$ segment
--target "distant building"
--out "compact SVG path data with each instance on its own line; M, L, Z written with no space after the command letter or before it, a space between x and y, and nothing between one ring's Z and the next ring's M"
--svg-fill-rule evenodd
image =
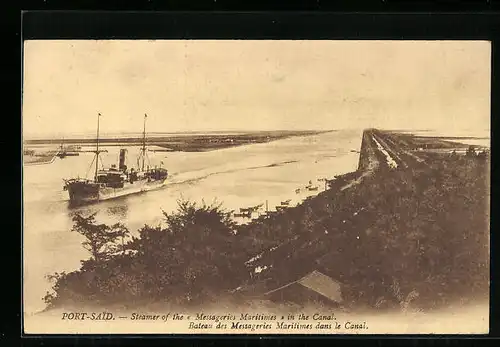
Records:
M325 275L318 271L314 270L301 278L297 280L270 291L264 294L264 297L269 300L276 302L289 302L301 305L317 302L329 306L339 306L343 301L340 283Z

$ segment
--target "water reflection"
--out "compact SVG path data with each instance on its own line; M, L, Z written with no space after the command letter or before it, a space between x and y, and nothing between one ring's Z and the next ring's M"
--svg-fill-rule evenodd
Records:
M128 209L128 205L126 204L121 204L119 205L109 206L106 211L108 215L109 216L113 217L117 217L121 219L126 219L127 217Z

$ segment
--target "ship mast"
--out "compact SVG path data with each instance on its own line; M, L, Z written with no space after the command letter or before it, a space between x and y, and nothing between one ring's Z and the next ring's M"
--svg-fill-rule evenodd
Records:
M143 138L143 143L141 151L142 151L142 166L141 171L144 171L144 167L146 150L146 124L147 114L145 114L144 117L144 121Z
M97 122L97 127L96 146L96 153L95 162L96 160L95 172L94 181L97 182L98 167L99 151L99 122L101 115L101 113L98 113Z

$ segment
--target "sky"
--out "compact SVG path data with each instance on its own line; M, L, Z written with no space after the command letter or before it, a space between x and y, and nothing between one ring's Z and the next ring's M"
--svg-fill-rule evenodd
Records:
M490 128L490 96L491 52L490 43L485 41L319 41L180 40L45 40L41 41L25 41L23 79L23 137L68 136L72 134L95 133L98 112L102 113L101 128L102 133L142 132L144 114L148 113L147 130L153 132L204 131L301 130L356 129L372 127L387 129L426 129L441 130L448 133L485 131Z

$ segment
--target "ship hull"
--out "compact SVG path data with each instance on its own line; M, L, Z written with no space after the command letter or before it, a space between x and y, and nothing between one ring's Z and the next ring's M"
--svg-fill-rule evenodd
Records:
M145 180L136 181L132 183L125 182L123 187L116 188L108 187L94 183L83 183L78 182L66 184L69 195L70 203L90 203L113 199L129 195L136 194L153 190L158 189L165 186L167 179L162 180L153 180L149 181Z

